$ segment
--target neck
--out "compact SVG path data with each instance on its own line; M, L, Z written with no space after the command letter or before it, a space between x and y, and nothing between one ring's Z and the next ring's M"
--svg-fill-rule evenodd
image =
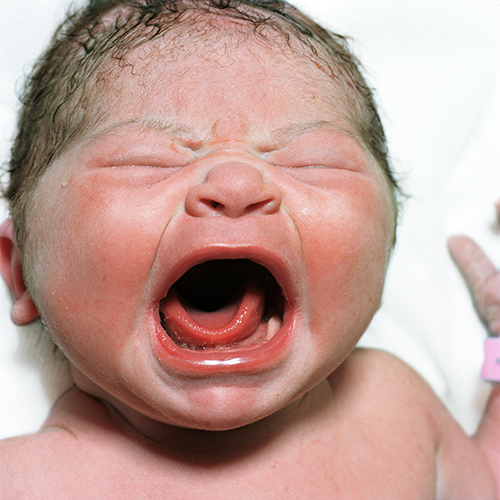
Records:
M178 460L182 460L201 465L221 465L226 462L236 461L241 458L257 453L265 448L271 447L284 438L309 412L311 404L310 396L306 395L279 411L263 419L245 426L230 430L220 431L211 431L173 426L152 420L127 408L123 409L119 403L113 405L103 402L118 427L131 438L154 451Z
M96 400L101 407L103 419L128 439L129 445L134 442L145 452L149 451L174 460L182 460L201 465L215 465L248 457L270 449L283 443L292 436L297 437L300 428L308 427L304 420L310 422L321 415L330 398L325 392L331 393L330 383L325 381L277 412L253 423L230 430L214 431L182 427L165 423L140 413L104 391L87 379L80 377L78 371L72 370L74 380L78 388Z

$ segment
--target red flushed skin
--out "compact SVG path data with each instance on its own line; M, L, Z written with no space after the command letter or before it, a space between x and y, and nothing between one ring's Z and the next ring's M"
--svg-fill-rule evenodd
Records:
M394 232L394 217L389 189L383 173L351 130L332 80L308 58L282 45L285 55L252 39L235 43L222 36L220 50L196 46L193 53L171 61L172 48L163 38L141 46L127 55L127 65L109 73L99 123L65 149L41 178L28 207L25 264L29 277L29 291L38 309L68 359L77 387L109 404L144 435L158 435L164 425L220 430L244 426L289 406L334 371L349 355L379 306ZM161 330L159 307L174 283L193 266L213 259L248 259L267 268L280 286L286 302L283 325L274 338L254 348L197 353L176 347Z

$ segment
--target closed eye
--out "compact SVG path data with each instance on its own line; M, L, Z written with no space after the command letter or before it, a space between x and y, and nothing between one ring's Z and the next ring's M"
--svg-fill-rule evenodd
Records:
M352 137L337 131L333 132L328 130L305 133L281 149L269 152L265 156L267 160L279 168L320 169L340 169L361 172L371 168L371 163L362 146Z
M160 158L150 157L139 157L129 156L117 157L116 156L109 158L104 158L102 161L102 167L134 167L138 168L142 167L147 168L180 168L188 165L191 162L185 158L175 158L175 156L168 156Z

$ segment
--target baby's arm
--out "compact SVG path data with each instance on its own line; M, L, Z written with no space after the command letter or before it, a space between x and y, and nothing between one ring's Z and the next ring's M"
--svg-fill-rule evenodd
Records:
M449 248L453 258L463 273L470 286L472 295L478 312L489 330L495 336L500 335L500 272L496 270L493 264L476 243L466 236L455 236L449 239ZM494 382L485 413L474 439L483 450L491 466L496 482L498 493L500 491L500 381ZM500 218L500 205L497 205L497 211Z

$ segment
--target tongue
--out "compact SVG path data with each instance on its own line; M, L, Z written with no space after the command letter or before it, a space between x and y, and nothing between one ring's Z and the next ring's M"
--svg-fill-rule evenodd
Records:
M231 301L221 308L212 312L204 311L196 308L186 302L181 300L176 289L172 288L163 303L162 310L164 318L165 327L173 339L180 344L192 347L213 347L234 344L260 335L261 325L265 300L265 294L262 288L253 283L249 283L239 298Z

